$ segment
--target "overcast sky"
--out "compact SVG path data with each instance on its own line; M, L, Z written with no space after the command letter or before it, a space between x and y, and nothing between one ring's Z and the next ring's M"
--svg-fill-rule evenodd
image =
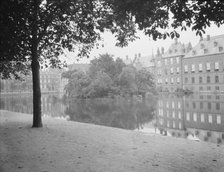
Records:
M100 54L108 53L113 55L117 57L125 58L127 54L129 58L133 58L135 54L141 53L142 56L151 56L153 51L155 55L158 47L159 48L164 47L166 52L169 47L169 46L175 41L169 38L165 40L160 40L154 41L150 38L144 35L143 33L139 32L138 36L141 38L133 42L130 42L128 46L124 48L120 48L115 46L116 40L113 36L113 35L109 33L105 33L103 36L104 40L100 45L104 44L104 48L101 45L99 49L94 49L91 54L90 59L86 59L86 58L82 59L77 62L74 57L76 55L72 54L68 54L66 59L69 64L74 62L77 63L88 63L92 58L96 57ZM177 40L179 41L186 44L190 42L191 42L192 46L196 45L200 39L198 35L197 37L194 31L193 33L189 28L188 30L183 32L179 32L181 37ZM214 36L224 34L224 26L220 27L213 26L205 30L207 31L203 37L206 37L206 35Z

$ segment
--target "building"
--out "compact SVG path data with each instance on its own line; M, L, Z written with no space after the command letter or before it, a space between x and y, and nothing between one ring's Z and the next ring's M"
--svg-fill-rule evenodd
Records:
M83 73L87 73L89 71L90 65L91 64L83 63L74 63L70 65L68 65L68 66L69 71L75 70L85 72Z
M164 52L164 48L161 49L161 53L159 49L158 48L155 60L156 75L155 73L156 79L156 83L157 87L160 91L164 91L173 92L177 90L182 88L182 69L183 57L185 56L186 52L190 51L192 47L190 43L187 45L185 45L175 39L175 41L169 48L167 52Z
M63 74L64 70L54 69L47 69L49 70L44 70L40 71L40 84L41 92L44 93L49 93L58 92L62 93L64 92L64 88L68 81L67 79L62 77L62 72ZM0 93L3 94L10 94L27 93L31 93L33 89L32 77L31 74L30 75L24 76L22 81L13 79L4 80L0 80L0 87L1 85Z
M184 56L183 63L182 71L183 73L183 87L184 89L188 89L194 92L224 92L224 39L224 35L222 35L211 37L208 35L205 39L201 38L201 39L197 45L189 52Z
M186 45L179 42L175 38L175 42L171 45L166 53L164 53L164 49L162 47L161 52L158 48L155 60L155 65L156 73L155 75L157 88L161 91L175 92L179 89L190 90L194 92L224 92L224 76L223 78L224 70L224 35L222 35L211 37L208 35L205 39L201 38L198 44L194 48L190 43Z

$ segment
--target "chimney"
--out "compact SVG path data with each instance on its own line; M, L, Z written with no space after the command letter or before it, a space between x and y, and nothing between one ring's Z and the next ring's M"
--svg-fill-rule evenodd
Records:
M210 35L207 35L207 41L210 41Z
M164 54L164 47L161 48L161 53Z
M201 36L200 39L200 41L203 41L203 36Z
M175 44L177 44L177 38L175 38Z

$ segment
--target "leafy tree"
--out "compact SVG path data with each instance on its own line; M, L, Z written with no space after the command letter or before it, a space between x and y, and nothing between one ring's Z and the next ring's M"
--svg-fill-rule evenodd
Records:
M66 50L71 51L77 50L80 56L88 56L88 53L99 37L99 33L109 29L116 37L118 41L116 45L123 46L127 45L128 41L132 41L136 39L136 29L143 30L145 34L153 37L153 39L179 36L175 30L168 33L166 28L170 27L169 23L170 19L168 15L173 14L173 19L170 26L175 29L179 27L185 29L190 26L197 34L201 35L206 27L209 27L212 21L219 26L224 23L224 2L220 0L213 1L197 0L193 1L187 0L166 0L162 1L154 0L147 1L133 0L115 0L111 1L105 0L33 0L17 0L1 0L0 9L0 23L1 27L0 38L0 70L1 78L9 78L11 74L18 78L20 73L26 74L32 68L33 88L33 127L42 127L41 112L41 98L39 72L40 67L40 63L54 67L61 67L63 64L58 57Z
M136 94L136 93L138 89L136 83L136 70L135 68L131 66L127 66L122 69L122 71L119 76L119 83L121 94L129 94L131 95Z
M147 92L154 92L155 90L155 85L153 80L152 75L150 72L145 69L142 69L136 72L136 84L138 89L138 93L142 95L144 97Z
M89 77L83 72L74 70L70 78L69 77L69 81L65 88L66 92L66 96L70 97L71 98L86 98L87 95L86 90L87 92L86 87L90 85L91 81Z
M88 85L87 91L88 97L95 97L93 98L100 97L105 97L109 95L109 93L112 93L113 91L113 81L110 76L106 73L102 71L99 71L97 74L95 79L93 79L93 80L89 86Z

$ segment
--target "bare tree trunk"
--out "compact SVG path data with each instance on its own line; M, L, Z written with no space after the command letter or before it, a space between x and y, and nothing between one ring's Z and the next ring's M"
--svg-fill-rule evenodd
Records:
M40 80L40 76L39 71L40 67L38 59L38 44L37 31L38 27L37 24L38 4L37 0L34 0L34 11L33 16L32 35L32 46L31 50L32 54L32 65L31 63L32 69L33 88L33 127L42 127L41 108L41 97Z

